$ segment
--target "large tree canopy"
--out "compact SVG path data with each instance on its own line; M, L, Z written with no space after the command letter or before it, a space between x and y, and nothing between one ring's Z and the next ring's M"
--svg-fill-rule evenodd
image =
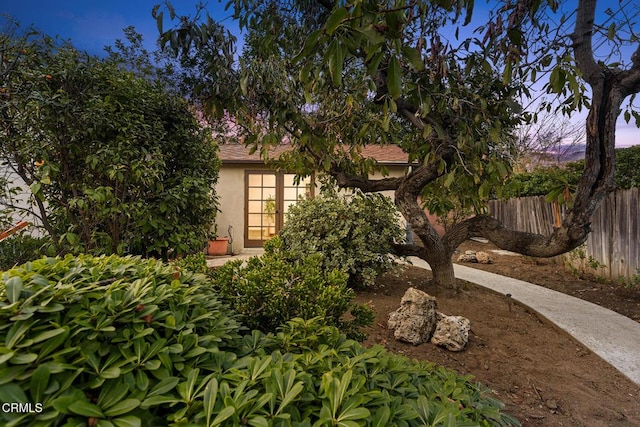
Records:
M245 49L236 68L219 61L210 62L211 81L204 101L210 111L227 111L245 126L249 142L264 150L286 138L297 149L282 159L286 166L303 174L313 169L325 170L341 187L357 187L364 191L394 190L397 205L423 245L396 245L397 253L417 255L431 264L436 282L453 287L452 253L460 243L472 236L484 236L502 248L533 256L553 256L571 250L585 241L594 209L612 187L615 122L624 99L640 90L640 50L626 67L595 60L591 41L601 27L594 22L596 0L581 0L572 16L574 29L569 38L561 32L568 18L558 18L561 25L555 28L549 18L559 7L555 2L507 2L498 4L475 33L464 27L472 22L473 1L355 0L344 2L301 0L281 1L237 0L230 3L242 28L246 29ZM486 213L486 200L509 173L514 127L532 115L522 113L517 101L528 95L532 82L544 72L550 73L548 91L561 95L565 112L588 106L586 168L563 224L547 236L509 230ZM361 157L361 147L370 144L398 144L407 154L412 167L404 177L371 179L369 173L379 168L374 160ZM213 26L183 18L179 29L162 34L179 51L211 39ZM471 214L439 236L425 214L424 206L436 212L463 211ZM210 86L235 81L234 103L217 96ZM614 25L612 41L620 34ZM584 84L592 88L588 99ZM609 11L612 17L628 16Z
M82 53L67 45L55 45L49 38L33 33L20 38L4 37L0 46L5 61L11 61L12 69L6 71L0 102L0 156L5 168L10 170L30 188L33 211L60 250L93 253L126 253L161 256L201 250L210 232L216 212L216 199L212 190L217 178L218 164L215 145L208 130L202 127L185 101L180 97L165 90L161 84L141 78L121 67L122 59L115 55L105 60Z

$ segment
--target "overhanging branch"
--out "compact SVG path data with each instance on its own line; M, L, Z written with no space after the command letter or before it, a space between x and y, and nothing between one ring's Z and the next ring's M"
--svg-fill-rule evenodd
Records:
M335 167L329 172L336 180L338 186L342 188L357 188L364 192L393 191L397 189L405 178L392 178L370 179L362 176L350 174L339 170Z

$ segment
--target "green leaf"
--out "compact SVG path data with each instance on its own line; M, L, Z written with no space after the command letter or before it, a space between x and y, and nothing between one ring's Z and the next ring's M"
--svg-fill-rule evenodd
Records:
M129 392L128 387L121 378L120 380L116 381L109 381L104 384L100 391L96 404L104 410L108 409L120 402Z
M401 75L401 71L400 64L397 57L393 56L391 59L388 66L387 75L387 85L388 91L392 98L398 98L401 94L402 82Z
M375 413L373 418L372 427L383 427L387 426L390 416L390 410L388 406L381 406Z
M125 414L131 411L140 406L141 402L137 399L126 399L116 404L110 408L104 411L105 416L117 416Z
M34 353L30 353L22 354L18 354L14 355L10 360L11 363L16 364L29 364L33 362L38 359L38 354Z
M445 179L444 183L444 187L446 188L450 188L451 184L452 184L455 178L455 170L452 170L452 171L448 173Z
M152 397L157 395L161 395L175 388L180 381L178 377L167 377L154 386L151 390L147 395L147 397Z
M249 419L248 423L250 426L259 427L268 427L269 425L267 419L261 416L257 416Z
M614 22L615 23L611 23L607 30L607 36L609 40L614 40L616 32L616 23Z
M54 336L56 337L50 337L43 344L39 351L39 359L41 362L44 358L64 344L69 334L69 327L66 326L62 328L63 332Z
M145 399L141 404L142 409L147 409L153 406L165 406L181 402L181 400L173 396L167 395L158 395L160 396L155 396Z
M114 379L119 377L121 373L121 372L120 368L116 367L111 367L100 371L99 375L101 378L108 379Z
M331 44L327 52L328 57L329 71L331 75L333 85L340 88L342 81L342 76L344 64L346 53L346 47L340 42L335 41L331 43Z
M31 190L34 195L36 195L36 197L39 197L41 190L41 184L40 182L36 182L32 184L31 183L30 188Z
M342 22L349 14L348 10L344 6L337 9L330 15L325 24L325 29L328 35L332 35L334 32Z
M114 424L118 427L141 427L142 424L140 418L139 418L135 416L131 415L129 416L117 418L112 420Z
M23 289L23 283L22 279L18 276L14 276L10 278L5 282L5 287L6 295L10 302L10 303L14 303L18 301L21 293Z
M205 388L203 399L203 403L205 412L207 426L209 426L211 418L213 414L214 409L218 391L218 383L216 379L212 378L207 384Z
M51 330L42 332L37 335L33 338L33 343L38 343L42 341L44 341L57 336L66 332L67 332L67 328L59 328Z
M93 417L102 418L105 416L98 406L89 402L85 401L76 401L68 406L68 410L73 413L79 415L87 417Z
M156 15L156 21L158 32L159 34L163 34L163 17L164 11L160 12Z
M0 387L0 402L9 402L26 403L31 401L28 400L26 395L19 385L10 383L11 384L6 384Z
M353 408L345 412L340 414L338 418L339 421L354 420L364 419L370 417L370 411L366 408L360 407L358 408Z
M51 373L49 367L46 365L41 365L33 372L30 383L30 392L33 402L41 402L44 392L47 387Z
M407 45L402 45L402 52L412 66L416 71L422 71L425 67L422 56L418 50L412 47Z
M220 412L212 422L210 425L215 426L219 425L224 421L230 417L235 413L235 408L230 406L223 408Z
M142 370L138 370L135 375L136 381L136 386L139 390L144 391L148 389L149 383L149 379L146 373Z
M5 347L0 347L0 364L2 364L11 359L15 354L15 352ZM1 380L0 379L0 384L2 384Z

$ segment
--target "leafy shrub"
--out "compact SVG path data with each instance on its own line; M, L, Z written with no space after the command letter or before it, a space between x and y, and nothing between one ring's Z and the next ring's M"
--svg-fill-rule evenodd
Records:
M321 254L321 268L327 272L337 269L349 274L349 286L373 286L377 276L392 268L395 264L393 258L390 254L394 241L399 242L404 238L405 232L399 223L398 213L391 200L380 194L368 194L356 193L350 196L341 196L331 193L326 193L315 198L302 200L289 208L286 222L280 233L287 256L294 260L315 253Z
M238 339L239 326L213 297L211 287L201 279L206 276L182 272L177 279L174 267L134 258L81 257L60 259L44 258L4 273L0 288L0 402L33 402L36 414L0 414L2 426L144 426L212 425L297 426L422 425L517 425L517 421L501 411L502 404L492 398L485 388L444 368L390 354L381 347L364 348L318 318L307 321L295 318L274 334L265 335L257 331Z
M283 256L281 240L277 236L268 242L266 253L260 257L253 257L244 265L242 260L231 261L212 271L213 285L222 301L226 302L234 311L242 316L243 323L251 329L258 329L264 332L274 332L280 326L289 320L296 317L308 319L319 316L323 318L327 324L336 326L355 338L364 338L358 331L360 326L370 325L373 320L372 310L362 306L352 306L354 291L346 286L347 274L338 270L326 272L321 267L322 256L316 253L293 261ZM353 320L346 320L342 317L351 307Z
M217 144L213 141L211 130L203 127L194 114L188 101L160 81L152 81L135 75L139 64L151 64L142 57L129 63L133 69L125 70L116 54L103 59L78 51L69 44L58 45L49 38L38 34L24 41L27 53L12 58L13 71L3 86L12 95L10 105L3 96L3 125L0 129L0 138L3 142L2 160L11 164L36 198L44 202L36 211L49 221L58 251L69 250L73 253L130 254L168 258L200 249L209 236L216 215L218 200L214 190L218 175ZM3 38L3 52L19 52L13 41Z
M252 334L244 337L240 358L234 366L226 372L211 379L205 388L204 406L227 426L249 425L260 426L345 426L502 425L520 425L516 419L501 412L502 404L491 397L489 390L465 377L431 363L411 361L404 357L391 354L379 346L368 349L340 334L336 328L323 326L320 319L303 320L294 318L276 334L264 335L256 331Z
M195 275L187 271L177 273L173 267L154 261L131 258L79 256L60 259L44 258L4 272L0 284L0 402L29 402L43 404L40 414L0 414L0 425L94 425L139 426L143 419L146 425L165 425L185 419L196 420L203 407L193 401L208 373L234 362L235 354L226 351L239 337L240 326L229 312L216 298L204 275Z
M575 187L581 175L583 166L578 162L567 163L564 167L542 167L530 172L516 174L510 177L500 192L500 198L505 199L520 197L539 196L546 195L563 186L570 187Z
M500 198L505 199L520 197L548 195L560 186L576 187L584 168L584 159L579 161L566 163L563 167L542 167L531 172L516 174L509 178L501 192ZM614 174L614 180L617 189L628 189L640 186L640 170L637 166L640 162L640 145L627 148L615 150L616 166Z
M623 149L616 149L615 152L616 163L615 176L615 184L618 189L628 189L636 187L640 187L640 168L637 167L640 163L640 144Z
M562 258L565 265L576 278L584 278L596 272L600 269L606 268L606 265L601 263L591 255L587 254L587 244L582 244L582 245L565 254Z
M28 234L20 233L4 240L0 244L0 270L6 270L14 266L22 264L28 261L36 259L48 254L51 248L51 239L43 237L34 237Z
M206 262L206 258L203 252L198 253L190 254L172 261L172 264L180 270L185 269L197 273L207 274L208 270L207 264Z

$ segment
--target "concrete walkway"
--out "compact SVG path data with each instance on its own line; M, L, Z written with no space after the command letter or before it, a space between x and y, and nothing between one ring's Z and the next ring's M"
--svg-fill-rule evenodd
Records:
M473 283L503 294L510 294L513 299L535 311L565 331L589 349L616 368L640 387L640 323L607 309L584 300L523 281L456 264L454 264L454 270L457 278ZM207 260L208 267L219 266L230 260L237 259L245 260L253 256L260 255L260 251L238 255L212 258ZM417 267L431 269L426 262L416 257L409 257L410 262Z
M488 288L503 294L510 294L512 298L535 311L568 333L589 349L616 368L640 387L640 323L600 306L578 298L523 281L460 265L454 264L455 277ZM416 257L408 258L414 266L429 269L429 265L424 261Z

